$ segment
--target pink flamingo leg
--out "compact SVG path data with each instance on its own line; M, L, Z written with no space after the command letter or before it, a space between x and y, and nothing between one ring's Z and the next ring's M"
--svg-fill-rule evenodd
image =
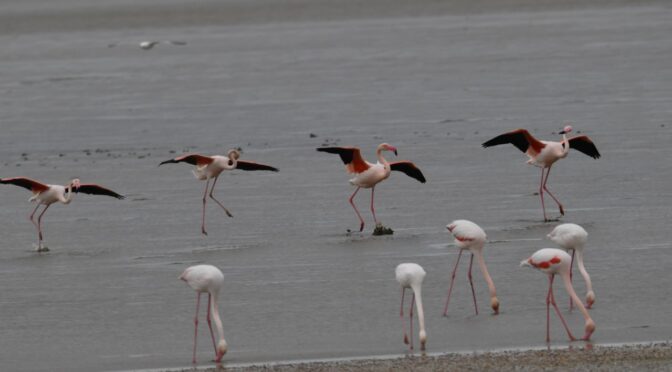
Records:
M565 216L564 215L564 209L562 205L556 197L547 189L546 185L550 174L551 166L549 166L546 175L546 177L543 183L543 188L552 198L557 204L559 208L561 215Z
M554 308L562 323L566 330L569 337L570 341L575 341L576 339L572 334L568 326L557 305L555 301L553 292L552 289L551 290L550 295L550 301ZM552 288L552 283L554 275L553 277L552 275L551 282L551 287Z
M196 355L197 339L198 319L198 315L200 303L200 297L201 293L197 291L197 297L196 314L194 318L194 323L195 327L194 334L194 341L193 352L192 363L196 365Z
M406 331L405 323L403 312L404 300L405 292L405 288L402 288L401 304L400 309L400 316L402 323L402 328L404 336L404 341L403 339L404 344L408 345L409 343L408 335Z
M211 294L208 294L207 317L206 315L206 317L212 340L214 349L216 354L217 354L217 350L213 330L211 324Z
M475 308L475 312L477 316L478 314L478 309L473 282L472 273L472 269L474 257L473 253L472 253L470 261L469 269L468 274L468 278L470 282L473 300Z
M552 288L552 284L554 277L554 275L549 275L549 288L546 299L547 310L546 313L547 317L546 336L546 342L549 343L550 341L550 307Z
M447 312L450 298L456 274L456 272L462 252L462 250L460 250L455 266L452 272L451 278L451 282L449 288L447 296L447 299L444 308L443 316L447 316Z
M415 302L415 294L413 293L410 305L410 314L409 318L410 322L410 350L413 350L413 309Z
M39 243L39 247L38 250L42 248L43 235L41 229L41 220L43 216L47 210L50 206L50 204L47 204L43 210L39 215L37 220L38 226Z
M542 168L541 171L541 177L539 189L539 194L541 199L542 209L544 217L545 222L549 221L546 215L545 208L544 197L543 193L544 189L543 184L544 186L544 169L546 168Z
M225 212L229 217L233 217L233 216L229 211L227 208L225 208L223 204L217 199L213 196L215 186L219 176L215 177L211 188L210 189L209 197L215 201Z
M570 269L569 274L570 282L572 282L573 278L573 265L575 253L576 252L575 249L572 249L572 252L570 264ZM570 295L569 302L569 307L571 311L573 308L573 300L571 296Z
M207 235L207 233L205 229L205 213L206 199L210 180L209 177L206 181L206 184L204 193L202 201L203 206L202 213L202 233L203 235Z
M374 222L377 226L378 222L375 214L374 201L374 196L375 186L372 187L371 199L371 203L370 208L374 218Z
M29 219L38 231L38 250L40 249L41 245L41 236L39 226L33 218L38 209L42 204L39 204L38 202L38 204L30 215L29 214Z
M357 188L354 193L353 193L349 199L349 201L356 213L360 221L360 232L363 231L364 225L364 221L356 207L353 201L354 198L357 193L360 189L362 187L357 187Z

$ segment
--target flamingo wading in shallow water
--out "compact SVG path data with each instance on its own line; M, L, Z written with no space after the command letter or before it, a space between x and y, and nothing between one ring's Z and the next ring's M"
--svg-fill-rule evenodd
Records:
M586 300L586 308L590 309L595 301L595 295L593 291L591 279L585 268L583 257L584 246L588 235L586 231L579 225L571 223L567 223L556 226L553 230L547 237L562 247L566 251L572 250L572 260L570 264L570 282L572 279L572 272L574 257L576 253L579 270L585 281L587 289ZM570 297L570 309L572 306L572 300Z
M520 266L527 266L532 267L548 275L549 279L549 287L546 299L547 309L547 314L546 341L550 343L550 305L552 304L555 310L568 334L570 341L575 341L576 339L572 334L555 301L553 290L553 281L556 274L560 275L564 283L569 296L575 301L577 306L582 313L585 319L585 333L582 340L589 340L595 329L595 324L588 312L581 302L573 288L572 284L569 277L569 270L571 261L571 257L563 250L552 248L545 248L536 252L529 258L521 262Z
M221 271L213 265L195 265L187 268L179 277L179 279L185 281L191 288L197 292L196 314L194 318L194 336L193 357L192 362L196 365L196 354L198 323L198 315L200 303L200 298L202 293L208 293L207 321L216 355L215 362L220 362L222 358L227 351L228 347L223 335L223 328L219 313L217 299L221 288L224 282L224 277ZM211 322L211 318L213 318L218 332L219 340L216 344Z
M572 137L568 139L566 135L572 131L572 127L568 124L559 134L563 135L562 141L558 142L552 141L542 141L535 138L526 129L519 129L506 133L500 135L482 144L485 148L502 144L510 143L526 154L529 158L527 163L541 168L541 178L539 192L545 222L550 221L547 217L545 210L544 199L544 191L546 191L557 204L561 215L564 215L564 208L557 198L548 190L546 186L552 165L557 161L564 158L568 155L570 147L575 149L597 160L601 156L596 147L590 138L584 135Z
M444 309L443 316L447 316L447 312L456 272L463 250L467 249L471 252L471 256L468 274L475 308L475 313L478 314L478 310L472 276L472 269L474 256L475 256L489 289L491 299L490 304L495 314L498 314L500 305L496 294L496 289L485 264L483 256L483 248L487 238L486 234L480 226L468 220L456 220L447 225L447 229L451 232L460 251L451 276L451 280Z
M37 205L28 218L35 226L38 232L38 240L37 251L42 252L49 251L47 247L43 246L43 234L41 228L41 220L44 214L53 203L60 202L67 205L72 201L73 193L81 193L97 195L104 195L114 197L118 199L124 199L124 196L101 186L93 184L81 184L79 178L72 179L67 186L46 184L24 177L0 178L0 184L12 184L30 190L34 195L28 200L32 202L37 202ZM43 211L38 215L37 222L34 221L34 216L38 209L41 205L45 205Z
M400 312L400 316L402 321L402 327L404 335L404 343L409 345L411 350L413 350L413 305L416 304L419 324L419 339L422 351L424 352L427 338L421 292L421 287L426 274L424 270L420 265L413 263L402 263L397 266L395 272L396 279L400 285L402 289ZM410 341L406 331L403 311L405 290L409 288L412 289L413 293L411 301L409 313L410 327Z
M338 154L345 165L348 172L355 175L350 181L351 184L357 187L349 199L349 201L356 213L360 221L360 232L363 231L365 223L354 203L353 200L360 188L371 188L371 202L370 206L374 221L378 226L374 205L374 191L377 184L389 177L392 170L396 171L400 171L422 183L426 183L426 179L418 167L413 163L409 161L388 162L382 155L382 151L391 151L397 156L397 148L386 143L382 143L377 148L376 153L378 161L376 164L369 163L362 158L359 148L353 147L327 147L317 148L317 151L335 154Z
M240 155L240 151L233 149L228 151L227 156L213 155L215 156L208 156L197 154L187 154L161 162L158 166L171 163L186 163L196 166L192 172L197 179L206 181L205 189L202 201L202 234L207 235L205 228L205 207L209 189L209 197L219 205L229 217L234 217L213 194L215 186L219 176L223 171L228 170L239 169L247 171L256 171L260 170L277 172L278 168L250 161L239 160ZM211 187L209 188L211 178L214 179Z

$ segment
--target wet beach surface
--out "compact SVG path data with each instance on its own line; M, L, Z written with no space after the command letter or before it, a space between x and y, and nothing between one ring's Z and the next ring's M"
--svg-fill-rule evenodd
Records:
M223 364L404 354L398 310L400 292L393 271L400 262L418 262L428 273L423 287L430 353L544 346L546 278L517 264L539 248L554 246L545 237L557 223L542 223L538 190L539 173L513 145L484 149L479 144L503 132L524 126L540 139L554 140L565 121L594 140L603 157L596 161L575 151L553 168L548 186L565 205L566 215L559 221L582 224L589 234L585 261L596 291L594 344L669 340L672 330L670 275L672 252L669 230L672 213L672 170L668 148L672 131L672 9L667 2L599 2L587 7L568 1L564 7L496 6L471 9L429 9L405 16L403 10L387 10L382 2L336 17L326 2L316 16L258 21L183 23L153 17L146 27L98 24L76 16L81 1L62 0L52 15L61 20L47 29L37 9L42 2L4 4L16 27L3 26L0 36L0 177L26 176L48 183L66 184L73 176L127 195L126 201L77 194L70 206L54 205L44 216L43 227L50 254L35 254L36 233L27 218L32 208L27 190L4 184L0 195L0 319L0 361L9 370L111 370L177 368L190 365L195 293L176 278L187 266L203 262L218 266L226 275L219 305L230 350ZM372 161L375 147L384 140L399 148L399 158L415 161L429 180L424 185L397 172L375 190L378 219L395 231L393 236L371 237L374 225L368 207L370 192L361 191L356 201L367 223L364 233L346 233L359 225L347 199L353 191L338 157L313 150L322 145L356 145ZM444 226L458 217L473 220L489 234L484 255L501 301L501 315L490 315L486 285L477 270L475 278L480 314L474 315L464 262L460 268L447 319L440 316L457 251ZM235 171L221 176L215 194L235 216L229 219L211 202L207 210L208 237L199 235L203 183L194 179L187 164L158 166L159 162L189 151L218 155L240 145L244 159L275 165L280 173ZM198 358L206 367L213 356L204 322L200 330ZM161 44L146 52L137 47L139 40L186 40L185 46ZM552 343L566 344L566 334L553 317ZM577 334L584 322L578 311L564 313ZM567 308L566 293L559 285L555 293L564 312ZM152 2L139 2L137 14L145 14ZM585 293L582 279L576 276L577 292ZM133 9L132 3L120 2L120 9ZM104 5L84 9L104 13ZM548 212L558 215L550 198Z

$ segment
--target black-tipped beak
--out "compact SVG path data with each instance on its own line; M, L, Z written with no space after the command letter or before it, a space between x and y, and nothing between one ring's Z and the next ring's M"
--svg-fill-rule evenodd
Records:
M567 133L563 130L557 133L559 134L563 135L561 134L565 134Z
M395 156L398 156L397 150L395 148L394 152Z

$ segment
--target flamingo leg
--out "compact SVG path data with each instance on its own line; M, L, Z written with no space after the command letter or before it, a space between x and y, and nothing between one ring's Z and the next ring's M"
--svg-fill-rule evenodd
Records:
M38 231L38 237L42 234L39 234L39 226L33 218L38 209L42 204L38 203L34 210L33 211L29 216L29 219ZM38 251L40 251L41 245L41 236L38 240Z
M353 193L349 199L349 201L356 213L360 221L360 232L363 231L364 225L364 221L356 207L353 200L355 196L360 189L362 187L357 187L357 188L354 193Z
M453 286L457 268L462 254L462 250L460 249L459 255L451 275L451 281L448 292L446 302L444 308L443 316L447 316L447 312L450 298L452 291Z
M546 343L550 342L550 307L552 288L552 283L554 278L554 274L550 275L549 276L549 288L546 299L546 303L547 307L546 312L547 317L546 334Z
M413 293L410 305L410 312L409 310L410 315L409 317L410 323L410 350L413 350L413 309L415 302L415 293Z
M570 269L569 274L570 282L572 282L573 278L573 265L575 253L576 252L575 249L572 249L572 252L570 264ZM569 301L569 305L570 311L573 307L573 300L571 296L570 297Z
M204 193L202 201L202 228L202 233L203 235L207 235L207 233L205 229L205 214L206 198L209 186L210 178L206 179L206 184Z
M375 214L374 201L374 196L375 186L372 187L371 199L371 203L370 207L372 214L374 218L374 222L377 226L378 224L378 222Z
M44 214L50 206L50 204L46 204L45 208L42 211L39 215L37 221L38 231L39 241L38 248L38 252L42 250L42 246L43 236L41 229L41 220ZM47 249L45 248L45 250L49 250Z
M406 331L404 316L403 312L404 300L405 292L405 288L402 287L401 305L400 308L400 316L402 323L402 328L404 336L404 344L408 345L409 343L408 335Z
M472 253L469 266L468 277L471 287L472 295L475 308L475 312L477 316L478 314L478 308L476 299L475 292L472 275L472 269L474 257L473 253Z
M541 201L543 214L544 216L544 220L545 222L549 221L546 215L545 209L544 196L543 194L544 190L543 186L544 184L544 169L546 168L542 168L541 171L541 177L539 189L539 193Z
M552 289L552 282L553 280L551 278L551 283L550 285L551 289L549 293L550 297L550 302L553 306L562 323L565 328L570 339L570 341L575 341L576 339L572 334L568 326L557 305L554 296Z
M557 204L559 208L561 215L565 216L564 215L564 209L562 205L556 197L547 189L546 185L550 174L551 166L549 166L546 175L546 177L543 183L543 188L552 198Z
M215 352L217 355L217 350L216 346L215 339L211 323L211 294L208 294L207 317L206 315L206 318L212 339L214 350L215 348Z
M196 355L197 339L198 319L198 315L200 303L200 297L201 293L197 291L197 296L196 313L194 319L194 327L195 325L194 334L194 341L193 352L192 363L196 365Z
M217 199L213 196L215 186L219 176L215 177L211 188L210 189L209 197L215 201L225 212L229 217L233 217L233 216L229 211L227 208L225 208L223 204Z

